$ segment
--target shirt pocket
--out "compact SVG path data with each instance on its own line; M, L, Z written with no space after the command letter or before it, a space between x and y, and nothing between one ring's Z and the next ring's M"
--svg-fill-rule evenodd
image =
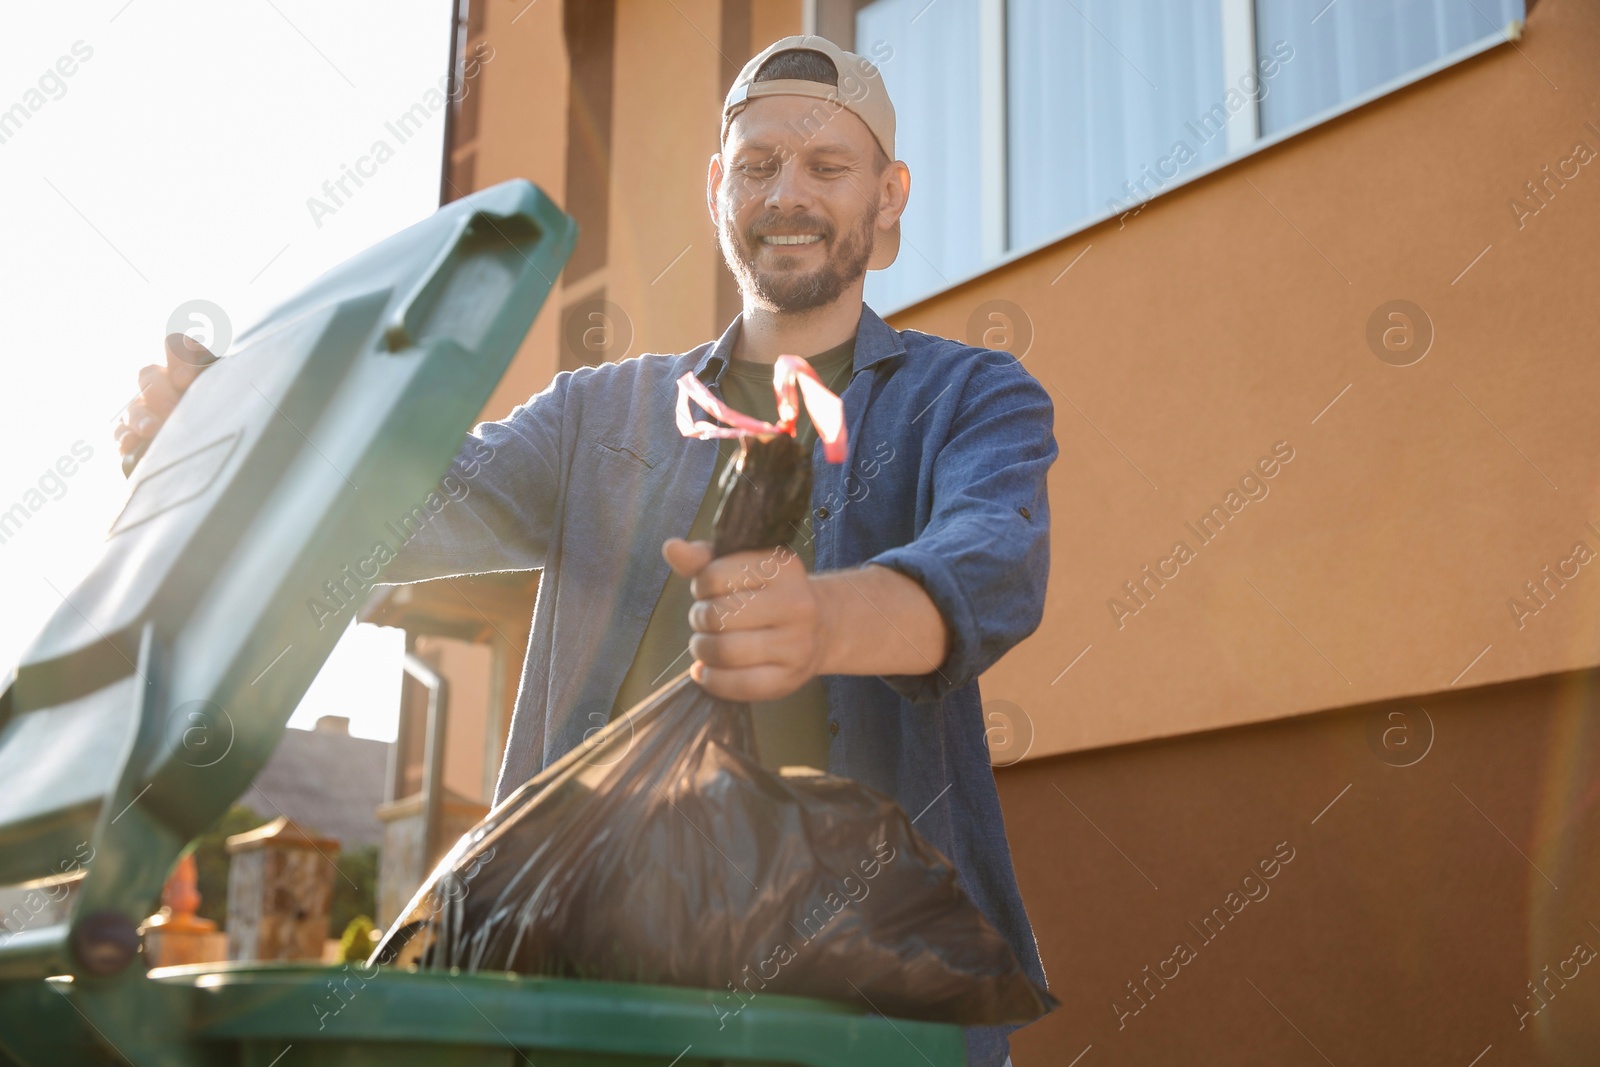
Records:
M589 554L596 560L614 562L647 553L643 546L651 540L644 532L652 529L670 479L666 478L670 466L665 448L631 435L625 430L609 430L590 440L589 461L583 464L582 476L575 479L568 496L564 522L568 551ZM650 545L650 553L660 545Z
M654 469L664 457L661 449L640 439L625 437L612 432L595 438L593 447L603 458L615 461L638 470L649 471Z

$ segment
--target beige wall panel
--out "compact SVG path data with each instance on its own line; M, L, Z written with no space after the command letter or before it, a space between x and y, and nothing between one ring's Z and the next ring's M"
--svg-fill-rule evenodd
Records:
M751 54L758 53L772 43L784 37L802 33L803 5L799 0L751 0Z
M481 93L476 172L479 189L519 176L535 183L559 204L565 201L568 70L562 27L562 5L556 0L545 0L529 5L525 3L496 2L486 5L483 40L493 49L493 58L483 65L479 84ZM557 370L557 335L561 294L553 291L510 368L483 409L484 419L498 419L546 385Z
M417 637L417 653L434 664L449 685L443 774L445 787L459 796L473 801L487 803L490 798L484 791L483 757L489 720L489 691L492 654L489 646L445 637L426 635ZM419 770L425 757L419 748Z
M683 351L714 338L720 330L714 320L713 257L719 255L704 198L706 167L717 146L720 95L718 89L720 14L719 0L618 0L613 172L607 298L623 309L633 323L634 344L630 354Z

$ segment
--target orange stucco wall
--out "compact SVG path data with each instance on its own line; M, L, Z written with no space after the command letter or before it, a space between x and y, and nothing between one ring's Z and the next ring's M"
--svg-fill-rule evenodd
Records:
M568 70L561 29L561 3L552 0L529 5L483 4L483 39L493 50L493 58L482 65L476 88L480 95L475 183L480 189L519 176L535 183L558 203L565 202L565 153ZM553 294L525 339L517 357L484 408L483 418L503 418L513 406L542 389L555 374L559 292Z
M717 117L721 95L718 80L720 0L688 0L667 6L643 0L625 0L618 4L612 210L607 268L607 297L630 316L635 342L631 353L683 351L713 336L717 249L703 193L707 162L717 147ZM654 99L658 107L640 107L640 102Z
M1537 613L1516 617L1507 602L1584 542L1600 561L1600 372L1595 356L1600 284L1600 160L1580 168L1534 217L1519 219L1508 204L1583 143L1600 152L1600 8L1552 1L1534 9L1523 37L1156 200L1136 217L1108 222L893 316L894 324L959 337L985 301L1008 300L1031 322L1035 340L1024 362L1052 392L1062 456L1051 477L1054 558L1044 625L983 679L985 697L1012 701L1032 719L1035 757L1600 663L1600 567L1584 566ZM1432 324L1432 349L1410 367L1380 361L1365 337L1374 311L1396 298L1419 304ZM1207 545L1189 528L1281 442L1294 453ZM1181 539L1195 555L1138 606L1121 587L1170 557ZM1114 597L1138 614L1113 612Z
M1059 1010L1013 1036L1015 1067L1065 1067L1092 1045L1081 1063L1141 1067L1179 1065L1447 1064L1476 1067L1593 1064L1600 1044L1600 983L1572 959L1575 945L1600 946L1593 905L1600 888L1598 673L1591 670L1261 724L1035 760L999 773L1017 874ZM1527 985L1555 975L1536 997Z

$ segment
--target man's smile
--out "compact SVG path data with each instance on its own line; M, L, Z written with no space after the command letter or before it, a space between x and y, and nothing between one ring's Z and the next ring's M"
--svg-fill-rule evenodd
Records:
M769 246L800 246L818 243L823 240L822 236L817 234L776 234L762 236L758 239L761 244Z

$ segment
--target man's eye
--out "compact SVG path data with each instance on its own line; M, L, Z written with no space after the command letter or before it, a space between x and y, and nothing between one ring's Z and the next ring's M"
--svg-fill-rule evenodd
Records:
M746 163L741 166L742 173L749 177L762 179L774 177L777 171L777 164L771 160L757 163Z

